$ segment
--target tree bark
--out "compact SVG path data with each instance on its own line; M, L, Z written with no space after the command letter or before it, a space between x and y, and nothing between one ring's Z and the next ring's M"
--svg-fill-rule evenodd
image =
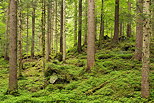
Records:
M87 44L88 42L87 47L87 71L91 69L94 65L95 61L95 25L96 27L95 22L95 12L94 14L95 10L95 4L94 0L88 0L88 36L87 40L88 38Z
M15 0L11 0L10 3L10 36L9 43L10 41L9 46L10 51L9 68L9 90L8 88L9 93L11 93L17 91L18 86L17 81L17 1Z
M65 27L65 13L66 5L65 7L66 3L65 5L65 0L63 0L63 61L65 61L66 57L66 40Z
M27 2L27 41L26 46L27 44L26 49L28 55L29 49L29 7Z
M79 0L79 13L78 24L79 22L78 27L78 53L81 53L82 49L81 42L82 44L82 0Z
M51 9L49 8L52 8L51 2L52 1L48 0L48 10L47 8L48 12L48 19L47 17L48 21L48 23L47 27L48 25L47 30L47 51L46 58L48 62L50 58L51 48Z
M74 3L75 8L74 9L74 46L77 46L77 15L78 17L77 12L77 0L75 0Z
M58 35L57 31L58 33L57 24L57 17L58 19L57 12L57 0L55 0L55 38L56 36L55 40L56 44L55 42L56 48L55 46L56 52L57 54L58 51Z
M137 5L136 9L137 13L136 24L136 42L135 55L135 59L140 60L142 60L142 52L143 38L143 16L142 18L143 12L143 0L137 0Z
M63 8L63 0L61 0L61 14L59 15L61 15L60 28L60 52L63 56L63 24L64 26L63 21L64 21L63 18L64 13L63 15L64 12L63 11L64 6Z
M7 9L7 15L6 26L7 24L6 28L6 32L5 39L6 37L5 45L4 58L5 60L9 60L9 52L8 54L9 48L9 39L8 41L9 35L9 31L10 25L9 20L10 20L9 16L10 12L10 0L9 1L9 5Z
M22 77L22 72L21 72L23 67L22 58L23 58L22 55L22 50L23 52L22 47L22 13L21 9L22 7L21 6L17 8L20 8L18 9L19 13L19 29L18 34L19 32L18 37L18 45L19 49L18 47L19 53L18 51L19 55L19 70L18 71L19 77ZM18 2L21 3L21 1Z
M35 5L33 1L32 0L33 5L32 3L33 7L32 16L32 40L31 53L31 58L35 57L34 56L34 53L35 49L34 51L35 47L34 49L35 45Z
M118 42L119 34L119 0L115 0L115 18L114 31L114 35L113 40L114 42Z
M129 15L128 13L129 20L127 26L127 37L130 38L131 36L131 31L132 33L131 28L131 4L130 0L128 0L128 9Z
M102 0L102 4L101 13L101 20L100 29L99 42L99 46L101 49L102 42L104 38L104 0Z
M45 0L42 0L42 56L45 57Z
M85 32L84 41L84 45L87 45L87 32L88 30L87 31L88 27L88 15L87 10L88 12L87 8L88 10L88 0L85 0Z
M151 32L150 21L150 0L145 0L143 4L143 9L144 17L145 15L143 22L144 20L143 25L143 51L142 66L142 75L141 90L141 94L143 98L148 98L150 93L149 92L149 71L150 59L149 61L150 57L149 59L150 53L150 48L149 50L150 44L150 36Z

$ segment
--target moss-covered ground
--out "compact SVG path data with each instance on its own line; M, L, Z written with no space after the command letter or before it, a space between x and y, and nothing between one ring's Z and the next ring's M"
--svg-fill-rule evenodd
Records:
M42 65L43 65L42 59L28 60L24 62L23 69L22 73L23 77L19 78L18 82L19 86L18 95L7 95L5 94L7 90L8 86L8 62L1 58L0 61L0 103L154 103L154 72L153 53L151 57L152 64L151 62L150 75L150 98L146 99L141 98L141 86L140 88L141 82L141 61L136 61L133 56L134 54L134 45L130 39L129 41L123 42L119 44L113 44L105 42L104 43L103 49L96 51L96 64L94 68L92 68L91 72L85 72L86 64L86 53L79 54L73 51L73 48L67 55L67 59L64 63L57 60L52 60L45 65L46 69L44 70Z

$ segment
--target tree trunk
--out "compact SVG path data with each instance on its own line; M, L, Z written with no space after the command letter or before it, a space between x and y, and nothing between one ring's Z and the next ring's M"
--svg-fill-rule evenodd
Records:
M51 36L51 9L50 9L52 5L51 6L51 2L52 1L48 0L48 19L47 17L48 21L48 25L46 26L48 26L47 31L47 53L46 58L48 62L50 58L51 49L50 46L51 48L51 38L50 40Z
M99 42L99 46L101 49L102 42L104 38L104 0L102 0L102 4L101 13L101 20L100 29Z
M119 0L115 0L115 18L114 31L114 35L113 40L114 42L118 42L119 34Z
M74 46L78 45L77 44L77 0L75 0L74 3L75 8L74 9Z
M152 37L154 37L154 7L152 7L152 21L151 19L152 25ZM153 3L151 4L154 4L154 0L150 1Z
M45 57L45 0L42 0L42 56Z
M22 77L22 73L21 72L23 67L22 58L23 58L22 55L22 15L21 11L22 13L21 8L20 6L18 10L19 10L19 29L18 34L19 32L18 37L18 45L19 49L18 47L19 53L18 51L19 55L19 72L18 70L19 77ZM18 2L21 3L21 1Z
M84 45L87 45L87 35L88 23L88 16L87 18L88 14L87 12L88 6L88 0L85 0L85 32L84 41Z
M143 12L143 0L137 0L137 6L136 11L137 11L136 26L136 42L135 55L135 59L140 60L142 60L142 52L143 38L143 16L142 18Z
M82 38L81 40L82 36L82 0L79 0L79 13L78 24L79 22L78 27L78 53L81 53L82 49L81 42L82 44Z
M88 42L87 47L87 71L91 69L94 65L95 61L95 12L94 14L95 10L95 4L94 0L88 0L88 36L87 40L88 38L87 44Z
M145 0L143 4L143 9L144 7L143 11L144 15L145 16L143 22L144 20L143 25L143 51L142 66L142 75L141 90L141 94L143 98L148 98L150 93L149 92L149 71L150 59L149 61L150 57L149 59L150 53L150 48L149 50L150 44L150 36L151 32L150 21L150 0Z
M65 61L66 57L66 40L65 27L65 11L66 7L65 4L65 0L63 0L63 61Z
M17 91L18 86L17 81L17 1L15 0L11 0L10 3L10 36L9 43L10 41L9 46L10 50L9 69L9 93L13 93L13 92Z
M27 2L27 41L26 46L27 44L26 49L28 55L29 49L29 7Z
M119 32L120 36L119 34L120 37L123 36L123 22L121 20L120 25L120 30Z
M6 37L5 46L4 59L7 60L9 60L9 52L8 54L9 48L9 39L8 41L9 35L9 30L10 26L9 22L10 18L9 20L10 8L10 0L9 1L9 5L7 9L7 15L6 26L7 24L6 28L6 32L5 39Z
M64 26L63 21L64 21L63 18L63 14L64 16L63 11L63 7L64 9L63 4L63 0L61 0L61 15L60 28L60 52L62 55L63 51L63 24Z
M32 39L31 52L31 58L35 57L34 56L34 52L35 42L34 44L35 40L35 11L34 2L32 2L33 4L32 18Z
M55 40L56 44L55 42L56 48L55 46L56 52L57 54L58 51L58 35L57 31L58 33L57 24L57 17L58 19L57 12L57 0L55 0L55 38L56 36Z
M128 13L129 20L127 26L127 36L128 38L131 37L131 4L130 0L128 0L128 9L129 15Z

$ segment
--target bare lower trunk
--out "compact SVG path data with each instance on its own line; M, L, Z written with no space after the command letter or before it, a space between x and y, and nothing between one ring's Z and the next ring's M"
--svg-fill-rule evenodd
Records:
M82 39L82 0L79 0L79 13L78 24L79 22L78 27L78 53L81 53L82 49L81 43L82 41L81 37Z
M95 15L94 10L95 12L95 7L94 0L88 0L88 40L87 44L88 42L87 47L87 70L89 70L94 66L95 60Z
M150 0L145 0L145 2L143 4L143 9L144 7L143 12L145 16L146 16L143 23L144 24L143 29L143 51L142 66L142 75L141 90L141 94L143 98L148 98L150 93L148 92L150 92L149 89L149 71L150 59L149 61L150 53L150 48L149 50L150 44L150 36L151 32L150 21Z
M31 51L31 55L32 59L34 56L34 52L35 42L34 44L35 38L35 6L34 8L33 6L32 17L32 40ZM32 5L34 6L34 4Z
M75 8L74 9L74 46L78 45L77 44L77 0L75 0L74 3Z
M119 34L119 0L115 0L115 18L114 31L114 35L113 40L114 42L118 42Z
M9 62L9 92L11 93L16 91L18 87L17 82L17 1L15 0L11 0L10 3L10 36L9 43L10 41L9 46L10 52L9 59L10 57Z
M127 26L127 36L128 38L131 37L131 4L130 0L128 0L128 6L129 16L128 14L129 20Z
M137 6L136 10L137 12L136 27L136 42L135 55L135 59L140 60L142 60L142 51L143 37L143 16L142 18L143 10L143 0L137 0Z
M104 0L102 0L102 4L101 13L101 20L100 29L99 42L99 46L101 47L104 37Z

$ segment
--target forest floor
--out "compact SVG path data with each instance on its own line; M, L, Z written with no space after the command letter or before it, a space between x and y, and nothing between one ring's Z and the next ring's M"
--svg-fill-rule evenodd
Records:
M141 82L141 62L134 60L133 56L135 47L134 46L134 40L129 40L115 45L109 42L104 42L102 49L96 51L96 64L94 68L89 73L85 72L86 64L86 53L84 52L81 54L74 52L74 48L68 51L66 63L64 63L57 60L52 60L45 65L46 69L44 71L43 66L42 58L31 60L29 59L25 60L22 73L23 77L19 79L18 83L19 85L19 94L14 96L10 95L5 95L8 87L8 62L1 58L0 59L0 103L154 103L154 55L151 56L150 81L150 99L145 99L141 98L141 86L140 88Z

